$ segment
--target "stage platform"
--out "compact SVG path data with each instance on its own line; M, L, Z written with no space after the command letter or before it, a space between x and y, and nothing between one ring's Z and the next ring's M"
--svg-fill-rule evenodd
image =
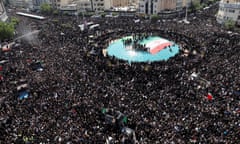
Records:
M148 62L165 61L179 53L179 46L173 42L167 40L160 37L155 36L149 37L140 41L138 44L144 45L144 46L149 49L143 50L139 50L135 49L130 45L126 46L123 41L127 39L131 39L134 37L130 36L129 36L118 39L112 42L107 49L107 54L110 56L115 57L118 59L124 60L130 62Z

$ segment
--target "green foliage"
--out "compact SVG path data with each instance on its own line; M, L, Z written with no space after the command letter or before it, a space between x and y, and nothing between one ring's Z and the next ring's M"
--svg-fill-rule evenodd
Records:
M115 13L112 13L112 16L117 16L119 14Z
M14 17L12 18L11 18L10 22L11 20L10 24L13 25L14 29L19 22L19 19Z
M152 15L151 18L151 22L155 23L156 22L159 20L159 16L155 14L156 15Z
M54 10L53 13L54 15L58 15L59 13L59 11L58 10Z
M233 30L235 26L235 22L232 20L227 20L224 24L225 28L229 30Z
M9 39L13 37L14 35L14 29L15 31L14 26L16 26L12 23L8 23L0 22L0 40Z
M66 11L65 12L64 10L63 15L67 15L66 16L70 14Z
M44 13L49 14L52 10L52 6L51 8L50 4L47 3L43 3L40 7L41 12Z
M94 15L96 13L92 12L86 12L85 15L86 17L90 17Z
M194 0L192 1L191 2L189 8L190 12L195 12L197 10L201 9L202 7L199 0Z
M58 23L60 21L57 19L53 19L52 22L54 23Z
M201 5L201 9L206 7L209 6L205 3L202 3Z
M9 39L10 39L14 36L14 32L17 24L19 23L19 19L14 17L11 18L9 23L4 22L0 22L0 40Z

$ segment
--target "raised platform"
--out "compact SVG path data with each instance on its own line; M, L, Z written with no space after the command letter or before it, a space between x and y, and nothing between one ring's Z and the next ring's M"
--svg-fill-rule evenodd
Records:
M107 49L107 54L110 56L116 57L116 58L130 62L148 62L165 61L179 53L179 46L176 44L172 42L157 36L149 37L138 42L138 44L146 46L146 50L142 50L136 49L131 45L127 45L127 47L124 43L124 40L130 39L134 38L131 36L127 36L129 37L124 37L120 39L118 39L112 42Z

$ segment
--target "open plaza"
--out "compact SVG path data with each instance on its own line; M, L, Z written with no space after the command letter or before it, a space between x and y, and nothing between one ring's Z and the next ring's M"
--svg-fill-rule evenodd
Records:
M182 18L170 19L160 19L154 23L151 19L139 16L127 17L108 17L102 18L59 15L49 15L39 20L20 15L12 11L12 15L20 19L16 32L16 36L13 40L1 42L2 48L0 54L0 143L65 143L69 144L82 143L92 143L109 144L120 143L127 144L131 143L152 144L220 143L236 144L240 142L240 66L240 34L236 32L227 30L218 24L214 15L217 11L217 4L207 9L191 14L185 23Z

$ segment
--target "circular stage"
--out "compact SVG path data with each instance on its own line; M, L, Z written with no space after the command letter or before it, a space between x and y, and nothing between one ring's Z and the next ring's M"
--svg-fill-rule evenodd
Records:
M107 49L107 54L110 56L116 57L118 59L124 60L130 62L148 62L165 61L179 53L179 46L176 44L172 42L157 36L150 36L145 38L137 39L132 36L128 36L120 39L115 40L111 43Z

